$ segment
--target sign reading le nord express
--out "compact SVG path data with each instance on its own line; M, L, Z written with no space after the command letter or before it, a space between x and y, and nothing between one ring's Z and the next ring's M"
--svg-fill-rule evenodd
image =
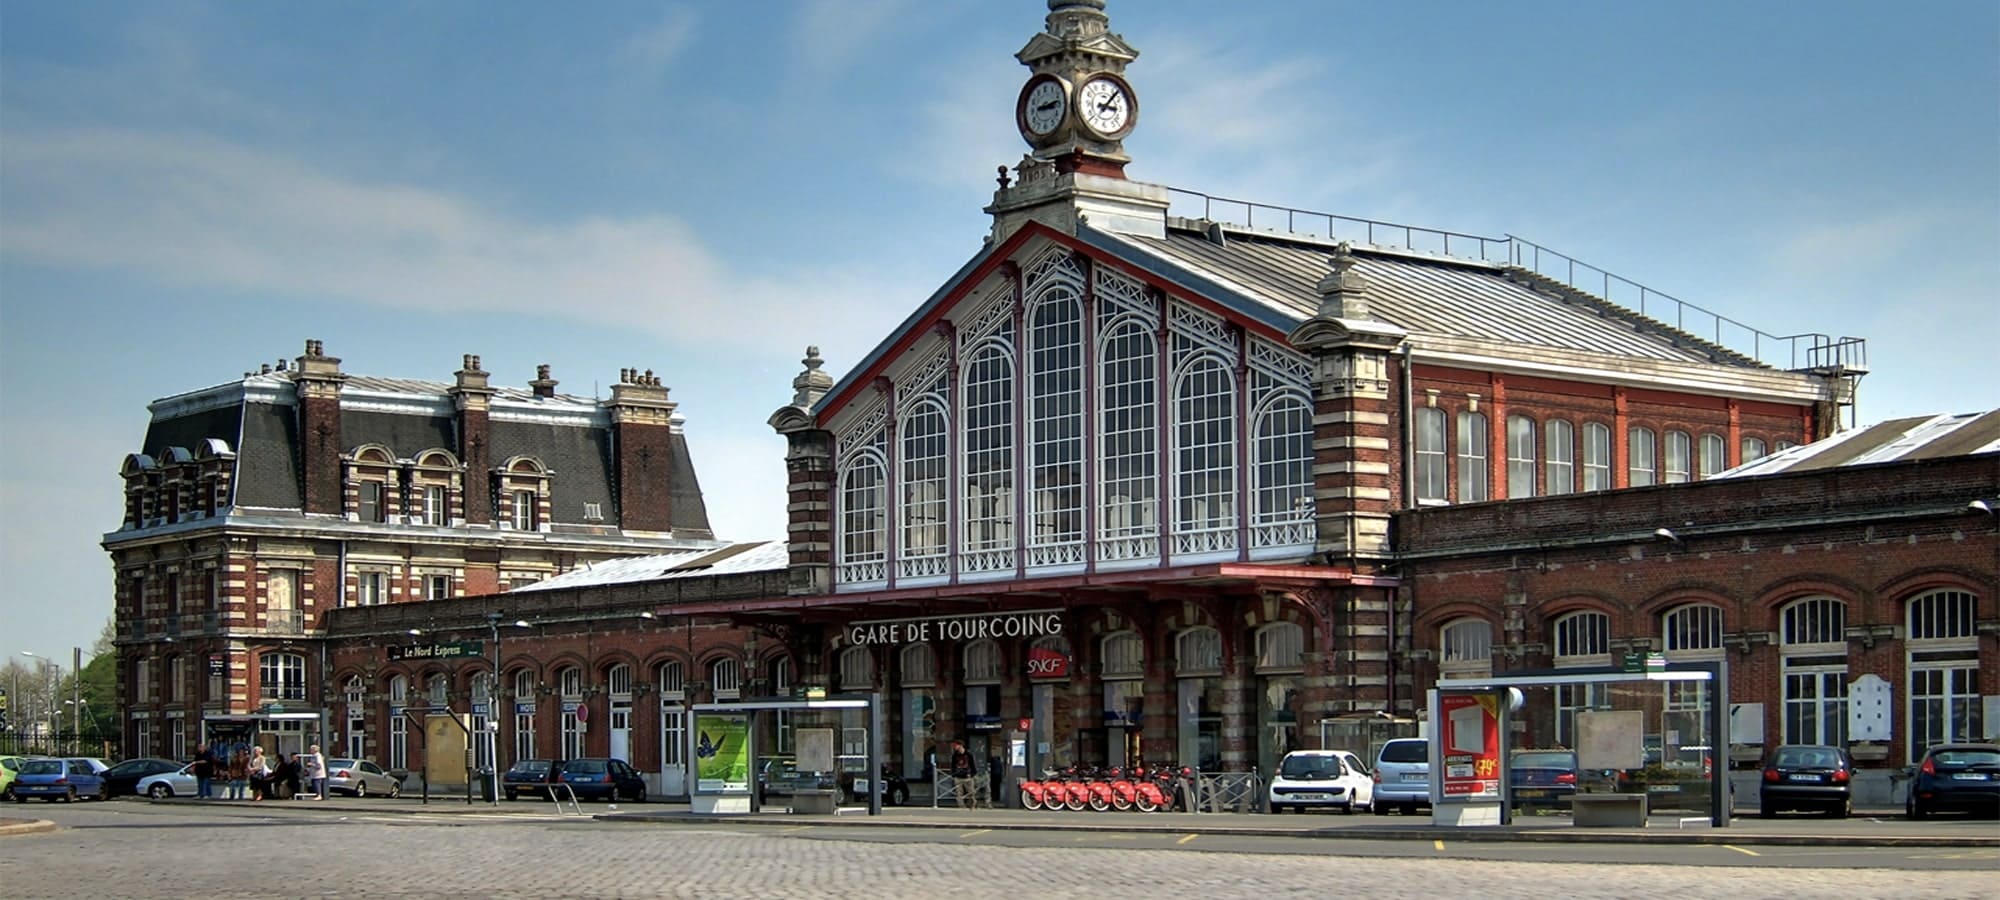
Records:
M927 618L862 622L849 624L846 634L849 643L855 645L891 645L937 640L968 641L992 638L1019 638L1062 634L1060 610L1032 611L970 614Z
M472 641L456 641L406 645L392 645L387 648L389 660L412 659L446 659L481 656L483 652L482 642Z

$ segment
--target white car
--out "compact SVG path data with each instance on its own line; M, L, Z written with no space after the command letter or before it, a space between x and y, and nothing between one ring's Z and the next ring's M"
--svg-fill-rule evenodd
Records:
M139 780L134 789L136 794L154 799L163 799L177 796L194 797L198 791L198 781L193 772L193 764L191 763L176 771L148 776ZM226 781L218 783L226 788Z
M1357 756L1345 750L1299 750L1286 754L1267 789L1269 810L1275 813L1290 809L1302 811L1314 807L1336 808L1345 813L1370 809L1374 802L1372 776Z

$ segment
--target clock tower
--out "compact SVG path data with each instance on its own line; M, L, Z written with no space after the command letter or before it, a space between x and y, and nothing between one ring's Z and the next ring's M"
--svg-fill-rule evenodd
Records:
M1047 0L1046 27L1014 55L1031 73L1019 93L1015 108L1016 125L1031 150L1012 170L1001 168L1000 188L986 211L995 217L993 240L1003 239L1026 221L1040 221L1071 234L1085 222L1094 228L1164 234L1166 188L1129 181L1124 174L1129 158L1122 142L1138 125L1138 99L1123 71L1140 53L1110 29L1104 0Z

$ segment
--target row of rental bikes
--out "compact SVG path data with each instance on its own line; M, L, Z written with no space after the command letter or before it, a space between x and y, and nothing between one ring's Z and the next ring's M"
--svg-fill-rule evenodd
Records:
M1025 781L1019 785L1021 803L1027 810L1137 810L1141 812L1173 811L1187 808L1187 795L1191 791L1196 772L1192 767L1132 767L1129 771L1119 767L1081 767L1072 765L1059 770L1045 770L1042 780Z

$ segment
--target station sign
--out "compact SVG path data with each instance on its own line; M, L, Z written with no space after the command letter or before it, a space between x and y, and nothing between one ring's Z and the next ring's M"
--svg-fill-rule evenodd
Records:
M478 657L483 655L483 643L476 641L455 641L405 645L392 645L387 648L389 660L420 659L449 659Z
M1061 610L1030 611L968 614L938 617L860 622L849 625L846 631L847 641L853 646L895 645L941 640L965 642L984 639L1037 637L1062 634Z

